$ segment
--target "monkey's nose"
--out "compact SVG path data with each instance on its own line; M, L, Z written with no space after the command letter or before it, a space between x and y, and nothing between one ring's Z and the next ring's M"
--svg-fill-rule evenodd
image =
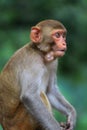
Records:
M66 42L64 40L62 43L63 46L66 46Z

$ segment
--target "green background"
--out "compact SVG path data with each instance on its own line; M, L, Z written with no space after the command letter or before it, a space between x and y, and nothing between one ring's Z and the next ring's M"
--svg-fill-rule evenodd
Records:
M25 44L30 41L29 39L30 27L35 25L38 22L45 19L53 19L60 20L66 27L68 31L67 38L67 43L68 49L65 56L59 60L59 69L58 73L59 77L58 80L60 88L60 89L66 98L73 104L76 109L77 113L77 119L76 130L86 130L87 128L87 0L35 0L0 0L0 71L14 52ZM60 121L64 119L65 117L60 115L57 111L53 111L55 112L55 117Z

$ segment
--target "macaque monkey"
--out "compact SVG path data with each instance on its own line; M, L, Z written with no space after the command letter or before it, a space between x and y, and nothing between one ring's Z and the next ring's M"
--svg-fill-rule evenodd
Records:
M56 121L56 120L52 114L52 107L57 110L59 111L66 116L66 123L68 127L64 128L68 130L73 130L76 122L76 112L74 108L64 97L60 92L56 82L56 75L58 59L64 55L67 49L66 40L66 35L67 31L63 24L58 21L54 20L44 20L35 26L31 28L30 36L31 42L20 49L16 52L5 66L1 73L0 78L0 122L4 130L57 130L61 130L61 128L60 123Z

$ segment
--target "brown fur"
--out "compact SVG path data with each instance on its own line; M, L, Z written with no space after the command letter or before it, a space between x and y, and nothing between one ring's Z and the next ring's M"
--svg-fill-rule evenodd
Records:
M38 124L34 118L33 118L31 114L29 114L24 106L20 101L19 97L20 91L16 85L17 85L14 77L9 69L9 65L7 63L7 67L6 67L1 75L0 80L0 122L2 126L4 129L5 130L40 130L44 128L41 128L40 124ZM42 101L46 104L47 108L51 111L51 107L49 102L45 94L42 91L41 95ZM6 72L6 71L9 71L9 77ZM14 84L14 86L10 86L12 85L10 83ZM13 78L9 78L10 75ZM4 81L3 79L4 76Z
M34 118L33 120L33 117L30 115L29 114L21 102L19 102L19 95L17 91L15 93L15 90L8 85L8 81L6 82L4 82L0 77L0 82L1 80L0 85L0 122L2 125L4 129L5 130L36 130L38 127L38 130L41 129L41 125L40 127ZM51 107L45 94L42 91L41 95L42 101L46 104L47 108L51 111Z

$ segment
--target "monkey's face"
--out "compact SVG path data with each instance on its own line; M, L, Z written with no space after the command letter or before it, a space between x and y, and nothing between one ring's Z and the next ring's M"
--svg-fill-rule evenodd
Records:
M30 37L32 41L43 54L43 56L46 62L50 62L54 60L56 58L62 57L64 55L67 48L66 43L66 30L64 26L60 23L59 22L51 21L52 23L49 27L49 22L47 23L41 23L39 24L41 25L32 27Z
M52 33L52 37L54 41L54 44L52 48L54 53L55 58L56 57L60 57L64 55L67 48L66 43L66 30L58 29L59 30L54 30Z
M55 58L59 58L63 56L65 53L67 49L66 42L66 30L62 29L56 29L58 30L54 30L51 32L51 36L50 36L53 41L51 42L53 43L48 43L50 47L48 48L50 48L46 55L45 56L45 60L47 61L51 61L55 59Z

